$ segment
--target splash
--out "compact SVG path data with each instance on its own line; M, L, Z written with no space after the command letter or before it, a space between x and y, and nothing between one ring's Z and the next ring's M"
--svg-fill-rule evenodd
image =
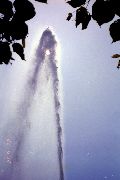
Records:
M5 132L4 137L4 148L6 161L7 165L4 164L4 171L0 177L0 179L13 180L38 180L36 179L45 180L64 180L63 163L62 135L61 118L61 109L59 89L59 85L58 66L56 58L56 52L57 42L55 37L49 29L46 29L43 33L36 51L35 54L34 61L32 62L30 74L28 76L24 90L24 96L20 99L20 103L17 106L17 113L8 124L9 130Z

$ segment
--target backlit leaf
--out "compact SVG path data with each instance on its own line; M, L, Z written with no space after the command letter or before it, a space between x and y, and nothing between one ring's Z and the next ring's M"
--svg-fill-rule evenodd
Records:
M0 40L0 64L6 63L4 64L9 64L10 60L12 57L12 55L9 44L8 42L1 42Z
M23 60L25 60L24 50L21 44L17 43L15 43L11 46L13 47L13 51L17 53L21 58Z
M34 17L36 13L35 10L34 6L33 5L30 1L26 0L15 0L14 2L14 6L16 10L15 14L14 15L13 19L17 21L25 21L29 20Z
M74 8L80 7L81 5L85 4L86 0L70 0L72 1L68 1L66 2Z
M47 3L47 0L34 0L42 3Z
M85 7L81 6L78 10L77 8L76 15L76 27L81 24L82 24L82 30L86 29L91 19L91 16Z
M119 58L120 56L120 54L115 54L111 57L114 58Z
M107 23L113 19L115 15L114 11L111 5L110 1L98 0L96 0L92 7L92 15L93 19L97 21L97 22L100 26L105 23Z
M68 13L67 19L65 19L69 21L72 17L72 13Z
M120 19L119 19L115 21L111 24L109 29L111 37L112 37L113 41L114 42L115 42L120 40Z

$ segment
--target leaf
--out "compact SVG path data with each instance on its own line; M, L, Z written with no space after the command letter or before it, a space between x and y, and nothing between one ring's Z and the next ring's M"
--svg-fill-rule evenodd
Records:
M114 42L115 42L120 40L120 19L119 19L115 21L111 24L109 29L111 37L112 37L113 41Z
M114 58L119 58L120 56L120 54L115 54L111 57Z
M28 33L28 26L25 22L21 22L15 21L14 20L10 22L10 27L9 31L10 29L10 34L13 40L18 40L25 39Z
M46 3L47 5L47 0L34 0L42 3Z
M15 43L11 46L13 47L13 51L17 53L21 58L23 60L25 60L24 50L21 44L17 43Z
M0 0L0 14L1 12L4 16L3 20L4 19L5 20L9 20L13 15L13 8L12 10L13 7L12 2L8 0Z
M69 21L72 17L72 13L68 13L67 19L65 19Z
M82 30L87 29L87 27L91 19L91 15L89 13L87 16L86 14L84 21L82 23Z
M98 25L100 26L105 23L107 23L113 19L115 15L114 11L111 5L110 1L99 0L95 0L97 1L93 4L92 9L92 15L93 19L97 21Z
M86 0L70 0L72 1L68 1L66 2L74 8L77 8L84 4L85 4Z
M118 62L117 68L119 69L120 67L120 59Z
M2 63L8 64L9 63L11 58L12 58L12 55L9 44L8 42L4 42L0 41L0 64L4 64Z
M82 24L82 30L86 29L91 19L91 16L85 7L81 6L80 8L76 10L76 27L81 24Z
M119 16L120 18L120 4L119 0L110 0L111 5L114 10L115 14Z
M21 0L15 0L14 3L13 3L16 10L15 15L14 13L13 19L16 21L26 21L32 19L35 15L36 14L35 9L32 3L27 0L22 1L24 0L19 1Z
M0 34L3 34L5 32L6 28L6 21L5 21L2 19L0 19Z
M1 40L5 39L6 41L11 42L10 33L10 22L8 20L0 19L0 40Z

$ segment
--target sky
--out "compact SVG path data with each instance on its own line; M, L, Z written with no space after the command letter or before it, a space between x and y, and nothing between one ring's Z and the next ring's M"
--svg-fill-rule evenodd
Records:
M117 61L111 58L112 54L119 53L119 42L112 44L112 40L109 34L109 25L103 25L100 29L96 22L91 21L87 30L82 31L80 26L76 30L74 21L66 22L67 13L74 10L63 0L48 0L48 5L35 2L34 3L36 10L36 17L29 21L29 35L26 44L26 52L27 62L22 62L17 55L16 60L11 67L11 65L6 66L2 65L0 68L1 93L0 94L0 106L3 111L2 116L6 116L6 113L14 113L14 106L11 112L7 111L7 100L11 99L11 106L13 103L13 96L19 97L15 87L21 88L21 84L26 74L24 73L29 67L31 54L34 52L34 47L37 46L38 41L43 31L48 27L52 29L56 35L61 48L61 65L64 107L64 117L63 121L64 127L64 160L65 180L100 180L104 179L113 180L120 180L120 133L119 129L120 125L120 109L119 111L120 103L119 99L120 85L120 71L116 69ZM6 91L8 86L13 91Z

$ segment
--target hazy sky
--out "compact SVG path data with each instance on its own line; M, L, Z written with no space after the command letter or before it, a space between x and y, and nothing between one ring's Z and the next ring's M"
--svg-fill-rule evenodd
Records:
M15 92L15 88L14 84L18 85L21 89L20 83L25 75L24 70L29 67L30 55L34 45L38 43L39 38L46 27L52 27L59 41L61 48L61 62L63 83L64 103L64 127L65 149L64 155L65 159L65 172L66 180L100 180L104 179L113 180L120 180L120 108L120 103L119 97L120 89L120 71L116 69L117 61L111 58L112 54L119 53L119 43L111 44L112 40L109 34L108 25L103 25L100 29L95 22L91 21L87 30L81 31L81 27L75 28L74 21L68 22L66 20L67 13L72 10L69 5L65 4L65 0L48 0L48 5L42 4L37 2L33 3L35 4L37 14L35 18L28 22L29 26L29 34L26 45L26 56L29 60L25 65L25 62L17 61L11 66L6 66L4 65L0 67L1 89L0 100L1 98L1 108L8 96L10 99ZM9 94L5 91L8 85L14 88ZM7 107L8 106L4 105L4 112ZM2 95L3 91L5 95Z

